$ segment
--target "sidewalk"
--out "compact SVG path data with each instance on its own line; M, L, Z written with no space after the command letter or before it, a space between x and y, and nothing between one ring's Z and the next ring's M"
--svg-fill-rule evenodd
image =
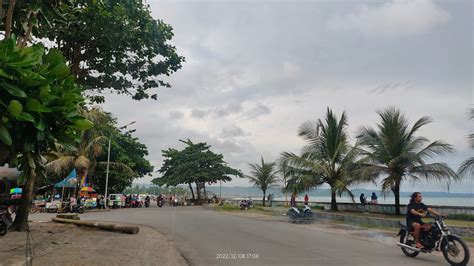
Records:
M187 263L172 244L162 235L153 229L141 226L139 234L131 235L111 232L88 228L50 222L30 222L31 238L30 242L31 246L32 264L37 265L187 265ZM10 232L0 238L0 265L25 265L26 259L25 247L27 246L26 232Z

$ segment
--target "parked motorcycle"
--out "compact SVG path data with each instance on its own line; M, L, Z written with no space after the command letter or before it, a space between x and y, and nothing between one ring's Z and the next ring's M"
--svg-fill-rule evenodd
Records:
M287 216L294 222L310 222L313 218L313 213L308 205L305 205L303 209L299 209L295 207L290 208L287 213Z
M243 210L247 210L253 207L254 206L253 202L251 198L250 198L247 200L243 199L245 200L240 201L240 209Z
M6 234L8 230L8 228L12 225L13 221L11 217L10 209L8 207L4 206L0 206L0 236L2 236Z
M67 203L65 206L64 210L67 214L68 212L75 213L83 214L84 212L84 206L82 204L78 204L74 206L72 210L71 211L70 203Z
M400 236L400 242L397 244L405 255L409 257L415 257L420 253L430 253L434 251L441 251L445 259L453 266L464 266L468 264L470 257L470 252L468 247L464 241L459 237L455 235L452 235L442 216L436 216L434 219L429 230L420 232L420 241L424 248L420 249L416 248L413 233L408 227L401 223L399 223L400 229L398 236Z
M142 203L140 200L133 200L130 202L130 206L133 208L141 208L143 204Z

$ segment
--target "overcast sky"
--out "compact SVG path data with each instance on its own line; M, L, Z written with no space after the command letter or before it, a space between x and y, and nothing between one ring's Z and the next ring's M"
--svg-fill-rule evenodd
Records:
M248 172L247 163L257 162L262 154L267 161L276 160L282 151L299 152L304 143L295 133L301 123L323 117L328 106L339 115L345 110L349 118L349 131L352 139L361 126L374 126L378 119L376 111L391 105L399 107L412 122L424 115L430 115L435 121L419 132L432 140L443 139L456 147L456 153L437 158L457 169L461 161L473 155L466 140L469 131L474 131L473 122L468 120L467 111L473 104L473 1L467 1L289 1L149 1L154 17L162 19L174 27L175 36L172 42L186 59L182 69L168 79L174 87L158 89L158 101L147 100L136 102L124 96L109 95L103 109L115 113L121 125L135 120L136 136L148 147L152 164L158 169L162 161L161 150L169 147L182 148L178 140L189 138L195 142L208 142L214 151L221 153L230 165ZM401 190L427 190L446 191L446 186L442 184L406 183ZM473 181L452 185L451 192L473 192ZM236 179L226 185L249 185L245 179ZM137 182L149 182L150 178L144 178Z

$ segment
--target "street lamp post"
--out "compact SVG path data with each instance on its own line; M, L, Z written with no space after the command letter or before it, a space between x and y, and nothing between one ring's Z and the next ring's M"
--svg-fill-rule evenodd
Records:
M112 135L109 137L108 150L107 164L106 171L106 178L105 195L105 200L107 203L108 197L108 183L109 171L110 159L111 141ZM128 124L118 128L120 130L125 128L131 125L136 123L136 121L133 121ZM132 190L133 188L133 183L132 185Z

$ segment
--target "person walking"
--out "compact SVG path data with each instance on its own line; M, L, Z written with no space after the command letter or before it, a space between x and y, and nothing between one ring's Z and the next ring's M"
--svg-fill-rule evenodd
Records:
M291 196L290 202L290 206L293 207L297 206L296 205L296 193L293 193Z
M77 199L73 196L75 195L71 196L70 201L70 212L73 212L77 205Z
M309 200L309 196L306 194L305 194L304 199L304 203L307 207Z

